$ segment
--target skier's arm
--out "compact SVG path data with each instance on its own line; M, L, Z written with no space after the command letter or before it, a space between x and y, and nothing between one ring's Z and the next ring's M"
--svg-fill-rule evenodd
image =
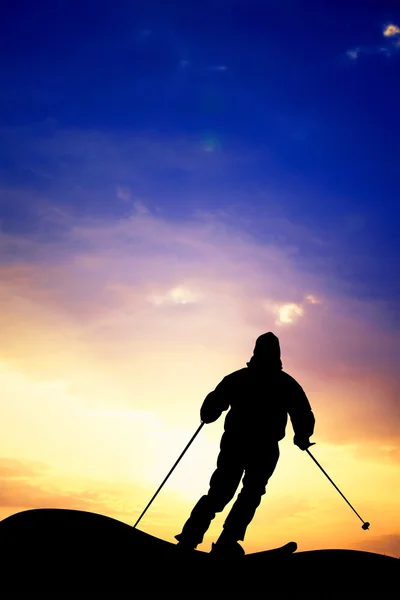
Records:
M220 417L221 413L229 408L229 396L230 396L225 377L217 386L214 391L210 392L206 397L201 407L200 414L201 421L205 423L211 423L215 421Z
M289 395L289 402L288 411L292 424L295 435L294 438L294 444L298 446L301 450L306 450L311 444L309 439L314 433L315 418L311 406L305 393L301 386L294 380L292 380L291 391Z

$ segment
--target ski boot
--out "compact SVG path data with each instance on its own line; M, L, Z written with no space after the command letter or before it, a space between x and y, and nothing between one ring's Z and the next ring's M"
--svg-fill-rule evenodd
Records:
M225 559L226 558L239 558L244 556L245 552L241 545L236 541L217 541L216 543L212 543L212 548L210 553L213 557Z

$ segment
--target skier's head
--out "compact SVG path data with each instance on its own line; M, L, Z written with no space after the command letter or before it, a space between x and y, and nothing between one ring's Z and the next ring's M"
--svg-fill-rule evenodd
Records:
M282 369L281 354L279 340L271 331L267 333L263 334L257 338L253 352L253 355L250 361L247 365L261 367L269 370L272 369Z

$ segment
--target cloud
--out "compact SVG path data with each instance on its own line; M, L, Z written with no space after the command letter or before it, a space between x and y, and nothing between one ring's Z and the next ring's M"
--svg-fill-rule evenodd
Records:
M132 201L133 197L130 187L123 187L117 186L117 197L125 202L129 202ZM135 200L132 202L132 206L135 213L141 215L145 215L150 214L150 210L141 200Z
M177 286L162 295L152 295L150 298L150 302L156 306L169 305L183 305L192 304L196 303L198 299L198 295L189 289L182 286Z
M135 494L138 490L137 486L128 484L110 484L100 481L72 481L55 475L48 465L32 461L0 457L0 509L6 509L10 515L17 509L21 510L45 508L57 508L83 510L104 514L131 517L132 513L136 506ZM126 501L130 494L130 503Z
M118 186L117 187L116 193L118 198L124 201L130 201L132 197L131 191L128 187L124 187Z
M310 294L306 296L306 301L311 304L320 304L321 302L320 300L313 295L311 294Z
M317 299L314 295L309 294L304 297L304 302L300 303L293 302L289 302L281 304L276 304L266 303L266 309L271 312L272 312L277 316L275 323L279 325L293 325L302 317L306 314L306 305L309 304L314 305L321 304L321 301Z
M356 49L349 50L347 51L347 55L350 59L355 60L359 57L360 53L360 48L356 48Z
M282 305L277 309L278 315L277 324L291 324L298 318L304 315L304 311L303 307L298 304L292 303Z
M8 458L0 458L0 479L10 479L33 478L43 475L48 468L44 463Z
M388 24L384 29L383 34L385 37L389 37L400 36L400 27L394 24Z
M146 207L144 203L138 200L133 202L133 207L136 214L141 216L148 215L150 214L150 210Z
M222 72L227 71L228 67L225 65L215 65L217 66L213 66L207 67L207 70L212 71L218 72Z

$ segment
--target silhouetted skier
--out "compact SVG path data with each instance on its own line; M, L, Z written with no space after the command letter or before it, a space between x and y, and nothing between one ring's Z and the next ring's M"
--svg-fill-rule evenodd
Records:
M200 544L216 513L221 512L232 499L244 473L243 486L224 524L222 533L212 549L212 553L233 554L245 554L237 540L244 540L246 530L265 492L268 481L275 469L279 456L279 440L284 439L288 413L295 433L294 442L302 451L310 447L309 437L313 434L315 421L307 396L296 380L282 370L279 340L272 332L260 336L256 341L253 355L247 366L226 376L204 400L200 413L201 420L205 423L211 423L217 420L223 411L231 407L226 417L216 469L211 478L208 494L201 497L179 535L175 536L181 549L191 550Z

